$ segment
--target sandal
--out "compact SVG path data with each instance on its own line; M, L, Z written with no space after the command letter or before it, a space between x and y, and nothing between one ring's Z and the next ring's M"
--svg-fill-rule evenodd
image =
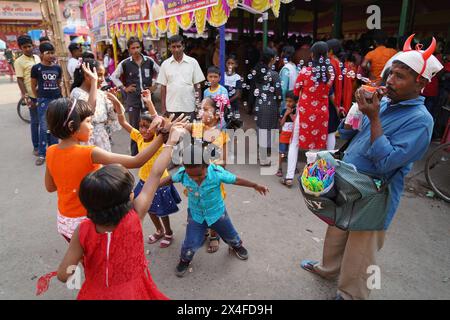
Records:
M276 174L276 176L281 177L283 176L283 173L281 168L279 168Z
M164 233L163 232L159 233L157 232L153 234L148 237L148 243L151 244L155 243L160 240L160 239L164 237Z
M280 180L281 184L286 185L289 189L293 184L293 179L289 179L283 178Z
M319 263L318 261L308 260L303 260L300 264L301 268L305 270L314 274L318 274L318 272L313 267Z
M170 246L173 240L173 235L169 235L165 234L164 237L164 238L160 243L160 248L166 248Z
M214 253L218 251L219 247L220 237L218 236L214 237L209 237L209 245L207 251L209 253ZM217 245L213 245L212 243L213 241L217 241Z

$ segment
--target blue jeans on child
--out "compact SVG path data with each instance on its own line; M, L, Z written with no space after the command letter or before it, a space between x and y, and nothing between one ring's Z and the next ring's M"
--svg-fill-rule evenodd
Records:
M33 98L30 98L34 104L34 107L30 107L29 109L30 117L31 137L34 150L38 150L39 144L39 120L37 104L37 99Z
M215 230L224 241L229 245L233 247L237 247L241 246L242 242L237 231L235 229L225 209L224 214L215 223L210 226L207 225L206 220L201 224L194 221L191 216L189 208L188 211L188 222L185 239L182 246L180 259L187 262L192 260L195 253L203 244L205 239L205 233L208 228Z
M44 157L45 159L46 153L46 147L58 143L58 139L52 135L50 133L47 127L46 114L48 108L48 104L54 99L41 98L37 98L37 109L39 120L39 144L38 151L39 157Z

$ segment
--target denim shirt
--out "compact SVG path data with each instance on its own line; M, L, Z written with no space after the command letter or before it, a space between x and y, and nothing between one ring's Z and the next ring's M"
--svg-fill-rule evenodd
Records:
M390 192L391 198L388 207L388 213L384 228L386 230L390 224L398 207L404 186L404 179L412 168L412 164L424 156L431 140L433 124L432 117L424 106L424 98L421 96L414 99L402 101L394 104L385 96L380 103L380 117L383 134L371 143L371 137L370 122L366 115L363 119L361 131L343 129L343 121L339 127L339 131L342 139L347 140L353 138L344 155L343 161L354 164L359 171L371 175L390 179Z
M222 196L220 187L221 183L232 184L236 183L236 176L220 166L214 164L210 164L207 170L207 174L200 186L186 173L184 167L180 168L175 175L172 176L172 182L180 182L187 188L188 194L188 205L191 216L194 221L200 224L206 221L209 227L210 226L215 223L223 214L225 210L225 205Z

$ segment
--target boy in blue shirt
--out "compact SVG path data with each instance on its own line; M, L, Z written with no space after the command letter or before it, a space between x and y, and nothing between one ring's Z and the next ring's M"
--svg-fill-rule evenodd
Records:
M40 44L39 49L41 53L41 62L33 66L31 70L31 88L35 97L37 97L37 107L39 122L39 133L38 158L35 164L39 166L45 162L46 152L46 147L58 143L58 139L49 133L47 127L46 115L48 104L52 101L61 97L61 88L62 70L60 66L55 64L56 59L54 46L50 42L47 42Z
M184 160L184 165L175 175L166 178L162 180L160 186L172 183L180 182L186 187L188 194L188 221L185 239L182 246L180 260L176 268L176 275L180 277L184 276L195 253L203 244L205 237L205 232L207 228L211 228L215 230L230 247L230 251L234 252L239 259L244 260L248 259L248 252L243 246L238 233L235 229L227 212L220 188L221 183L231 184L253 188L263 196L268 192L268 188L238 177L219 166L212 163L208 165L205 161L203 155L204 150L202 146L197 144L191 144L185 149L183 154ZM201 161L186 161L186 155L191 155L190 159L196 160L201 158Z
M210 84L210 87L204 90L204 98L210 97L213 98L219 95L221 95L227 98L228 100L228 93L227 89L219 84L221 78L220 74L220 70L216 67L212 66L208 68L207 73L207 80Z

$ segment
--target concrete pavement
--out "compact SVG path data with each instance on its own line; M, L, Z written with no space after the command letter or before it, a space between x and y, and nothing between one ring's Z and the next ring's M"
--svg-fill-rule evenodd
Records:
M170 217L176 239L168 249L161 249L156 245L145 244L145 249L152 251L148 257L152 275L159 288L172 299L329 299L335 295L335 283L322 280L302 270L298 265L303 258L320 259L326 225L316 218L307 210L298 190L297 181L292 189L287 189L279 184L277 176L259 176L259 166L229 166L230 171L248 179L269 186L270 194L264 197L249 189L232 186L226 186L228 195L226 201L228 211L250 254L249 261L241 261L229 254L226 246L222 241L219 251L213 254L207 254L205 246L198 251L193 262L191 271L183 278L177 278L174 273L185 231L187 201L185 197L180 205L180 212ZM35 167L30 137L29 126L19 119L15 109L20 94L16 83L10 83L8 78L0 76L0 164L0 299L76 299L77 291L67 289L64 285L53 278L49 291L41 297L35 297L36 280L39 276L56 269L68 245L56 231L56 194L46 193L44 186L44 167ZM377 257L381 270L381 290L374 290L371 299L450 299L450 206L444 202L423 197L407 192L403 197L399 211L387 235L384 247ZM123 130L114 135L114 151L126 153L128 148L128 138ZM155 231L148 218L143 225L145 236Z

